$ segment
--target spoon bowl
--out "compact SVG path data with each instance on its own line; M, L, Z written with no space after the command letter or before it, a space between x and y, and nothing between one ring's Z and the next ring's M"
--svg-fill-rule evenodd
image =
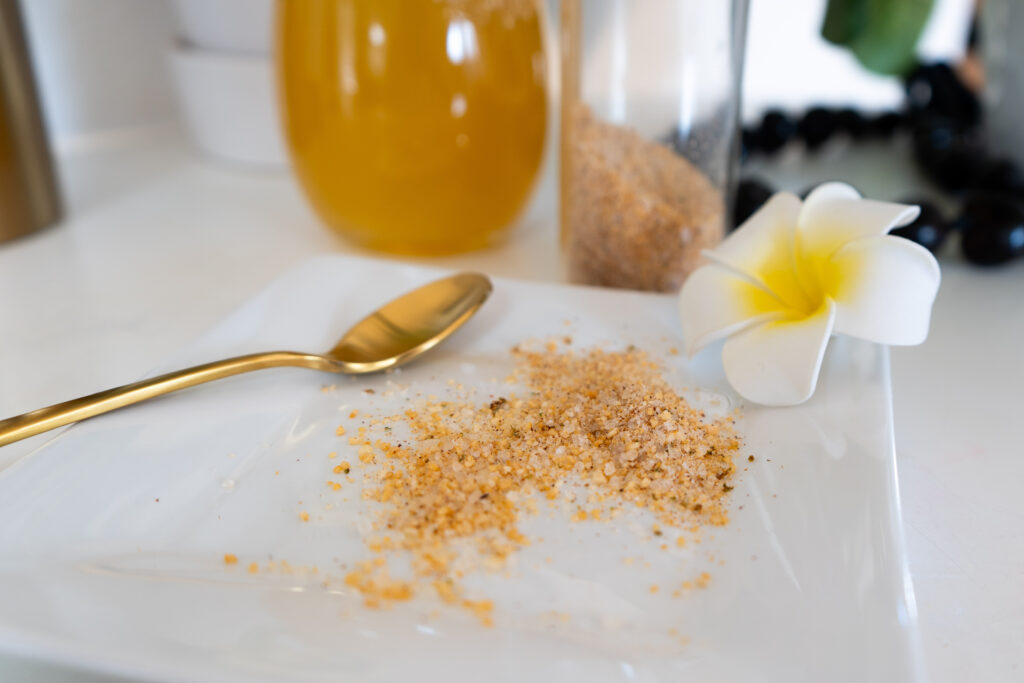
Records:
M389 302L350 328L330 351L323 354L277 351L245 355L192 367L61 403L0 421L0 447L49 430L181 389L250 371L274 367L299 367L346 374L363 374L387 369L410 361L437 345L465 323L484 303L492 291L491 281L485 276L475 273L461 273L432 282Z
M482 305L493 289L488 277L475 273L461 273L428 284L386 304L351 327L332 349L324 355L343 366L342 372L357 374L379 371L405 363L437 345L465 323Z

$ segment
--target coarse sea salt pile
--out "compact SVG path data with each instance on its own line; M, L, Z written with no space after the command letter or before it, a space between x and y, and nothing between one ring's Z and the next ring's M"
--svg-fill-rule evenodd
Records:
M351 436L365 477L364 498L379 503L367 544L372 556L346 575L345 582L362 594L370 607L411 598L420 591L433 589L443 601L464 606L490 624L493 605L489 600L468 600L459 584L468 567L467 551L474 557L472 569L500 570L509 556L531 541L519 529L520 520L546 501L570 506L566 521L612 521L630 507L647 509L656 519L655 535L663 535L662 527L679 530L727 523L726 503L739 442L730 417L713 419L691 406L665 381L662 368L640 349L575 351L552 342L533 348L513 348L516 368L509 382L523 390L477 403L465 398L442 400L433 397L415 404L402 413L373 419ZM411 559L411 573L400 577L390 570L388 560L400 554Z

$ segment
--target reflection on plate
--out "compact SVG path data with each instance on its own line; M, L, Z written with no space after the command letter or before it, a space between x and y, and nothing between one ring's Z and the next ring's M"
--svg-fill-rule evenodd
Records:
M632 528L641 516L603 524L566 524L564 516L540 514L523 522L528 536L544 539L518 553L506 572L467 575L467 586L495 601L494 626L486 629L471 615L428 597L373 610L339 578L350 563L365 558L365 511L357 494L342 502L324 486L328 452L352 460L356 449L334 431L352 409L387 410L388 389L400 385L425 394L445 392L449 378L488 394L511 367L507 349L524 340L572 332L575 347L636 345L664 355L671 383L697 400L716 396L735 406L712 349L692 361L666 353L680 338L674 299L659 295L497 281L494 296L472 322L426 359L390 375L343 379L299 370L274 370L237 378L109 415L72 428L0 476L0 649L131 676L191 680L469 681L586 680L595 681L916 680L919 670L913 600L905 570L892 446L887 352L881 347L839 338L830 347L817 393L807 405L786 410L743 406L738 427L745 440L727 526L706 528L701 543L661 552ZM270 348L320 349L376 305L438 275L429 269L341 257L323 257L284 276L165 368ZM677 597L648 587L677 585L705 572L712 577L706 588ZM225 552L238 556L238 565L225 566ZM372 297L357 285L375 281Z

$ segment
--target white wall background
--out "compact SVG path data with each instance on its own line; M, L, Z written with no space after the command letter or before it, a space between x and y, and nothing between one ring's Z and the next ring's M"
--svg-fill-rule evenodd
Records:
M744 83L744 118L749 120L768 107L776 106L797 111L814 104L837 105L854 105L866 110L879 110L898 106L903 98L902 88L897 79L875 75L864 70L846 50L831 45L820 39L820 29L826 4L824 0L750 0L750 15ZM925 60L960 60L964 52L974 0L937 0L918 47L918 54Z
M99 133L125 130L173 121L177 111L170 85L165 55L175 30L170 4L165 0L21 0L22 7L49 130L58 145L65 145Z

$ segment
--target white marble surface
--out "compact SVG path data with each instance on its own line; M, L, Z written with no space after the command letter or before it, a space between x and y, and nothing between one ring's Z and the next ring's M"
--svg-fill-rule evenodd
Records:
M6 416L138 378L202 332L284 270L314 254L352 249L320 227L289 178L210 166L190 156L171 133L120 141L64 158L61 165L71 215L64 225L0 247L0 416ZM968 267L952 250L941 258L944 280L935 308L931 338L921 347L892 350L896 435L902 502L930 681L1016 681L1024 678L1024 501L1018 490L1024 479L1024 440L1020 436L1024 381L1024 262L989 271ZM438 265L481 269L495 275L561 281L550 176L524 222L504 246L485 252L431 261ZM868 148L851 155L833 147L812 161L788 158L764 169L780 187L801 188L811 179L845 178L879 198L894 198L917 183L909 167L883 148ZM100 681L108 679L9 656L0 656L0 681ZM30 450L42 437L0 449L0 470Z

